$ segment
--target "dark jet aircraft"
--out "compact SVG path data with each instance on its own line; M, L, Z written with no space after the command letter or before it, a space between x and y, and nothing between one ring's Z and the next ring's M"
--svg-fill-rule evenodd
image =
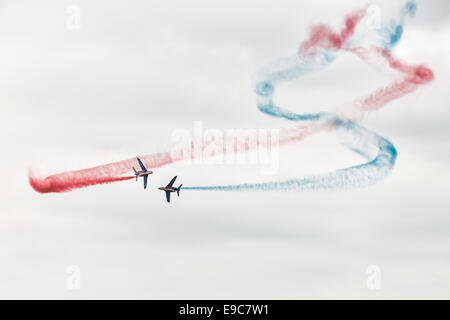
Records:
M172 186L175 180L176 180L177 176L176 176L172 178L172 179L166 187L160 187L157 189L164 191L165 191L166 195L167 202L170 202L170 193L173 192L177 192L178 197L179 195L182 184L177 188Z
M133 166L133 169L135 173L136 181L138 180L138 177L143 177L144 181L144 189L146 189L148 177L148 175L153 173L153 171L149 170L146 169L142 162L138 157L137 160L142 170L137 171Z

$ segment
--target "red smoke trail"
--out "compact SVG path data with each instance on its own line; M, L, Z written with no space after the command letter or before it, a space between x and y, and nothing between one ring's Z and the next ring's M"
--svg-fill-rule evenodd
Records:
M431 69L423 65L412 66L405 63L400 60L393 58L391 54L388 50L383 48L373 47L371 51L377 54L388 62L389 66L394 70L400 72L403 76L401 80L395 82L390 85L377 90L363 99L359 99L354 102L357 111L364 112L377 110L384 106L390 102L414 91L420 86L425 84L434 79L434 75ZM362 59L367 61L370 53L365 48L359 48L350 51L356 54Z
M116 177L109 175L103 174L97 171L100 167L91 168L77 171L71 171L53 175L40 179L34 176L30 169L29 174L29 182L35 191L42 193L56 192L55 193L68 191L92 185L109 183L127 180L134 178L134 176L128 176Z
M365 15L366 8L355 11L345 17L345 25L340 32L334 32L327 24L320 24L312 27L310 31L310 35L309 39L303 42L299 49L299 53L306 52L313 53L317 53L318 49L332 49L337 51L341 49L343 45L354 33L356 26Z
M136 166L136 158L116 162L80 170L70 171L52 175L44 178L39 178L33 175L31 169L29 172L29 182L35 191L42 193L57 192L63 192L75 189L94 185L126 180L134 178L134 176L122 176L126 173L130 173L133 166ZM145 165L149 168L157 168L173 162L169 153L160 153L152 155L148 155L142 158Z
M362 47L354 48L348 48L342 47L346 40L354 34L355 28L358 23L364 16L366 8L348 14L345 19L345 25L340 32L335 32L328 26L324 24L317 25L311 28L309 39L303 42L300 47L299 53L317 54L322 49L329 49L337 51L347 51L355 54L363 60L369 63L369 58L371 54L375 54L387 61L391 69L395 70L403 74L402 80L395 82L388 86L381 88L364 98L355 101L354 104L356 111L363 112L377 110L390 102L414 91L421 85L425 84L433 80L434 76L433 72L427 67L423 65L414 66L408 65L400 60L394 58L389 50L385 48L374 47L367 49ZM361 120L363 114L359 114L359 117L351 116L352 118Z

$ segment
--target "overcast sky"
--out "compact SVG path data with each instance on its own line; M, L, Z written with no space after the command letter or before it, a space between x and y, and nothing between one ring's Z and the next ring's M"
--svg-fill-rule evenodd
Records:
M256 71L276 59L294 54L313 23L326 22L338 28L345 15L366 3L353 0L281 1L91 1L75 1L3 1L0 5L0 137L3 146L0 161L0 298L365 298L450 298L450 197L450 126L449 95L450 71L450 4L444 0L419 1L415 18L406 20L404 36L393 54L407 62L428 65L436 76L432 83L370 115L362 125L389 139L398 150L397 162L391 174L379 184L364 189L323 193L232 193L184 191L168 205L158 187L167 183L175 174L184 185L211 185L286 179L327 172L364 161L339 144L333 134L320 134L280 149L278 173L270 177L262 176L258 165L172 165L154 171L147 190L133 180L57 194L37 194L28 184L27 171L30 167L43 174L73 170L159 151L169 151L171 133L178 128L191 130L196 119L206 128L274 128L291 125L258 112L251 80ZM330 111L392 80L354 57L343 55L327 69L304 77L276 92L278 101L296 112ZM375 1L380 6L383 22L396 17L403 1ZM80 290L67 289L68 266L78 266L82 276ZM381 290L367 288L367 268L374 264L381 272ZM68 8L80 8L80 29L67 28Z

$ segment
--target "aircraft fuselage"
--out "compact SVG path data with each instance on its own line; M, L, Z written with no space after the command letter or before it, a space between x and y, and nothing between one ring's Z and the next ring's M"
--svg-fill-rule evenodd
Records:
M177 188L173 187L160 187L157 189L169 192L176 192L177 190Z
M147 176L153 173L152 171L137 171L137 172L136 176L138 177L142 177Z

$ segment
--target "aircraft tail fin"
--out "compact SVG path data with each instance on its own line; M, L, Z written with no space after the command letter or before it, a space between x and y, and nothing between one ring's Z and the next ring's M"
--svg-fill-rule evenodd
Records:
M138 180L138 174L135 168L133 166L134 173L135 171L136 181Z
M180 195L180 191L183 184L179 184L181 185L177 188L177 195L179 196Z

